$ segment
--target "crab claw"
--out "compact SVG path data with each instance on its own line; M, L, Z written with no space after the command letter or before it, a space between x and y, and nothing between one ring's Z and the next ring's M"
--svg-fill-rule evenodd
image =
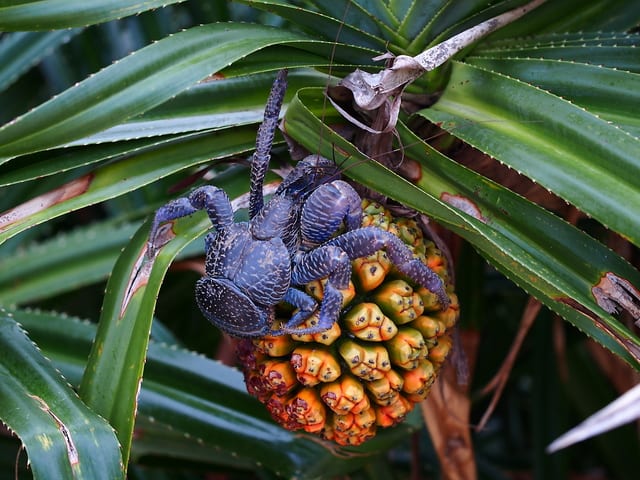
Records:
M204 316L217 327L228 334L238 337L255 337L265 335L270 329L270 321L265 309L261 309L243 292L230 280L223 278L202 277L196 284L196 300Z

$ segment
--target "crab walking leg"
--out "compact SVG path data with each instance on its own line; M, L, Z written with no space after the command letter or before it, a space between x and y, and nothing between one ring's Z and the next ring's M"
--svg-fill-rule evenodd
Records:
M352 259L369 256L375 252L384 248L393 264L398 268L398 270L432 292L437 295L443 309L448 308L450 302L446 292L444 283L440 277L422 262L414 257L409 248L397 237L391 233L376 227L365 227L347 232L327 242L325 246L336 246L342 249Z
M249 218L253 218L263 207L263 186L264 178L270 162L270 154L281 109L287 86L287 70L284 69L279 71L273 84L269 95L264 113L264 118L258 130L256 141L256 148L251 160L250 189L250 197Z
M309 295L305 292L292 287L287 292L284 298L284 301L299 309L286 324L283 328L273 330L269 332L272 335L278 335L295 333L296 334L301 334L316 333L315 331L311 332L307 331L310 329L299 329L295 328L311 316L317 307L317 303L314 298ZM315 330L315 328L311 328L311 330Z
M155 256L156 251L158 247L155 242L159 228L162 223L187 216L201 210L206 211L213 225L216 229L233 224L233 210L229 198L224 190L214 186L203 186L193 191L188 197L179 198L170 202L157 210L151 227L148 244L148 252L151 257Z
M305 255L294 267L292 274L292 285L304 285L312 281L327 277L323 292L323 297L321 303L318 324L308 328L300 329L294 328L310 316L302 310L293 316L282 329L285 333L308 334L319 333L330 328L338 319L343 300L340 290L348 287L351 274L351 262L347 254L339 247L323 245Z

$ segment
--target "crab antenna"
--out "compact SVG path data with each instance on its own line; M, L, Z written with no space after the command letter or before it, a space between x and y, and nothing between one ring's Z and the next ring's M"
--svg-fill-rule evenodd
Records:
M350 8L350 2L347 2L345 6L343 14L335 36L330 55L328 72L327 73L327 80L323 97L323 103L320 120L323 125L325 121L328 97L328 91L330 86L333 73L333 65L336 53L337 44L345 24L346 18ZM321 128L317 150L317 154L320 155L320 153L324 139L324 128Z
M252 218L263 208L263 190L264 178L270 162L270 153L275 135L278 121L287 86L287 68L279 71L273 84L269 95L264 113L263 121L258 130L256 141L256 148L251 161L249 210L249 217Z

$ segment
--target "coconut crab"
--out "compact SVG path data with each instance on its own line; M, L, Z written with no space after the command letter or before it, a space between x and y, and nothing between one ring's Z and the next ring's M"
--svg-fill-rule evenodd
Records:
M237 337L260 337L266 335L319 333L331 327L338 319L342 303L341 289L347 288L351 274L351 260L368 256L383 248L398 270L437 295L445 308L449 302L442 279L413 255L406 245L395 235L376 227L361 227L361 198L351 185L339 178L340 170L334 162L318 155L311 155L300 161L286 177L268 202L264 203L263 192L264 179L270 160L270 153L286 88L287 70L281 70L276 77L267 102L263 121L258 131L255 152L252 157L249 216L249 222L235 222L229 198L223 189L208 185L197 188L186 197L171 201L156 212L151 228L147 252L153 258L159 247L155 241L160 226L165 222L186 216L200 210L206 210L215 230L205 237L206 256L205 275L196 283L196 300L204 316L222 331ZM285 325L274 329L275 306L284 301L299 309ZM320 304L301 289L307 282L327 278ZM299 326L319 308L318 322L311 326ZM342 224L345 232L335 236Z

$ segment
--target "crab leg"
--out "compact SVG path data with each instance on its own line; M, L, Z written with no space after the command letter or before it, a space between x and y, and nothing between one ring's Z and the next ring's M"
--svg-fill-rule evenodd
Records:
M267 102L264 114L264 119L258 130L256 141L256 148L252 158L250 180L250 198L249 217L252 218L263 208L263 186L264 178L270 162L270 154L281 108L284 98L287 86L287 70L285 69L279 71L271 89Z

